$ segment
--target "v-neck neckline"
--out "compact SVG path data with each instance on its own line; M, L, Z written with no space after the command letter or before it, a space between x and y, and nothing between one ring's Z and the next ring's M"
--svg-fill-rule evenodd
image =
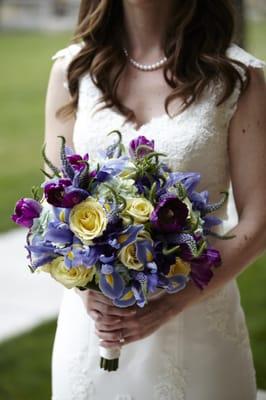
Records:
M136 128L136 124L132 121L127 120L125 116L114 106L108 108L110 112L111 112L119 118L122 122L122 126L126 127L127 126L129 127L137 133L141 132L147 128L152 125L156 122L165 121L169 121L171 122L180 118L190 109L191 105L187 107L187 108L171 117L165 111L164 113L157 116L154 116L151 118L146 122L137 127Z

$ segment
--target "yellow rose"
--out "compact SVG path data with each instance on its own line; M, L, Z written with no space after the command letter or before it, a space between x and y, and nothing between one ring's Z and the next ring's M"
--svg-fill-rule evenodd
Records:
M48 265L47 263L43 268L38 268L46 272L49 272L53 278L62 284L67 288L70 289L77 286L83 287L89 282L93 279L95 272L95 267L89 268L85 268L84 266L80 266L69 269L66 268L64 261L64 257L60 256L51 261Z
M170 266L170 270L168 274L167 273L167 277L172 277L178 275L183 275L188 276L191 270L190 265L188 262L184 261L179 257L176 257L175 262L175 264L173 264Z
M119 253L118 256L121 262L126 266L131 269L137 270L141 270L143 268L143 264L139 262L139 261L136 256L136 250L135 245L136 244L132 243L128 245L123 247Z
M127 205L125 210L125 214L131 216L134 220L135 223L144 223L148 221L150 215L154 208L150 201L144 198L140 197L139 198L135 198L127 199Z
M70 228L77 237L85 244L90 244L91 240L101 235L106 228L108 222L106 213L104 209L98 201L90 197L73 207L70 213L69 222L70 220Z
M118 254L118 257L122 263L130 269L139 270L143 269L143 265L138 259L136 256L136 248L135 243L137 242L133 242L123 247ZM143 239L152 241L151 240L149 233L145 231L140 231L138 235L136 240L140 240ZM150 262L153 260L153 256L151 252L147 249L146 257L148 262Z

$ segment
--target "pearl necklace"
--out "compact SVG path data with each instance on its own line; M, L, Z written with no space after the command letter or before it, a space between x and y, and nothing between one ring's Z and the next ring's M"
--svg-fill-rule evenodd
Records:
M150 64L141 64L136 61L130 57L129 58L128 52L124 46L123 49L123 50L126 56L129 60L132 65L138 69L142 70L143 71L152 71L157 69L161 67L167 60L167 58L165 57L154 63Z

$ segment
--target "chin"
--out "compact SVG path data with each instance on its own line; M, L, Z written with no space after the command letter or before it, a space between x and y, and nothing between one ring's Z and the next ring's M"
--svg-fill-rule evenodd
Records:
M155 3L157 1L155 0L123 0L125 4L126 3L127 3L131 5L143 5L151 3Z

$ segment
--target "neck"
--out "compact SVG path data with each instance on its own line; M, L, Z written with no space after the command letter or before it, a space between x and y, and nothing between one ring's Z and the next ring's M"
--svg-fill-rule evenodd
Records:
M123 44L127 49L131 57L139 60L144 59L148 62L162 57L164 40L168 23L175 0L146 0L141 1L135 0L123 0L123 13L125 32L125 39Z

